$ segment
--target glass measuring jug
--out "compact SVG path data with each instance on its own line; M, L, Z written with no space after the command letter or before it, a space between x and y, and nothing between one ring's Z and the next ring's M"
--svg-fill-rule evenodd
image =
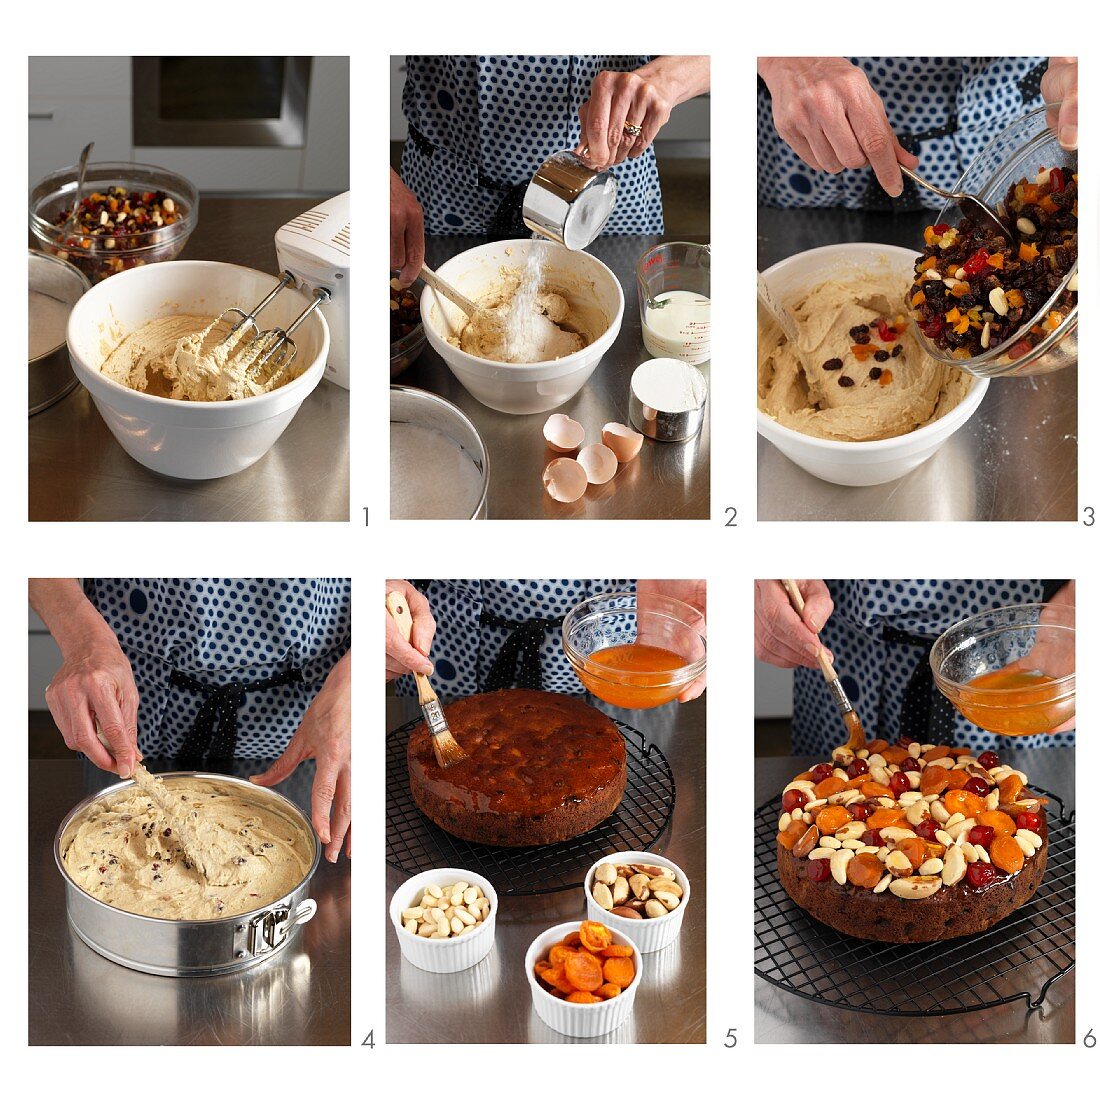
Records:
M694 365L710 361L710 245L685 242L669 242L657 245L643 254L636 265L636 280L643 341L647 350L655 357L673 357Z

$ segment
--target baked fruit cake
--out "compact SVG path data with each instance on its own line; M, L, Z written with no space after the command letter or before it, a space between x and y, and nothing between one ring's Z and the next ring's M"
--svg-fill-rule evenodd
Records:
M435 823L453 836L472 842L512 847L555 844L593 829L617 809L626 785L626 752L623 737L611 719L578 698L562 694L518 689L467 696L444 707L450 731L468 758L445 771L436 762L427 726L421 723L410 734L407 751L411 792L416 805Z
M1046 799L1027 792L1027 776L1002 763L993 751L973 757L968 748L924 745L903 737L894 746L881 739L854 741L835 750L831 760L799 775L783 791L777 850L779 877L790 897L809 914L841 932L856 937L894 943L929 942L983 932L1029 900L1042 880L1047 858Z

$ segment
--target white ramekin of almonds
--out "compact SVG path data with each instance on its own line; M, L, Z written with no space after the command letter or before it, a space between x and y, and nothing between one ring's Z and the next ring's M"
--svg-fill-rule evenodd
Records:
M424 872L409 879L397 889L390 903L390 917L397 934L402 954L416 967L430 972L449 973L468 969L484 959L493 947L497 907L497 894L490 882L478 874L463 869L437 869Z
M596 861L586 875L584 886L588 917L622 931L641 953L655 952L672 943L678 936L690 897L690 884L682 869L670 860L652 853L628 851L609 855Z

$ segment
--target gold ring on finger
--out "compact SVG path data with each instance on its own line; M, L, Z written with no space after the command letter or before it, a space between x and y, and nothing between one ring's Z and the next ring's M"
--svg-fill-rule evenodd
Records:
M641 126L633 124L625 124L623 127L623 133L628 136L635 137L639 136L641 134L642 130Z

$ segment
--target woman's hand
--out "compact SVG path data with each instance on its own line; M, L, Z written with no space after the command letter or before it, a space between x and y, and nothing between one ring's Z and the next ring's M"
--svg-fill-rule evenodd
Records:
M305 759L314 758L316 763L312 792L312 824L321 842L326 845L325 856L331 863L337 861L342 845L349 859L351 855L351 656L350 651L334 666L283 753L267 771L249 780L260 786L274 786L286 779Z
M801 580L796 582L805 602L805 624L795 610L779 580L760 580L755 582L755 652L756 658L781 668L818 667L817 652L822 646L818 634L833 612L833 602L825 584L819 580ZM833 655L826 649L831 660Z
M668 120L672 109L684 101L709 89L710 72L709 57L683 56L662 56L632 72L602 71L592 81L589 99L578 109L582 132L577 151L587 150L586 158L596 166L612 166L642 155ZM640 128L641 132L636 134L625 132L627 125Z
M705 580L637 580L637 594L639 607L643 606L647 596L660 595L680 600L699 611L703 619L696 629L704 638L706 633L707 588ZM683 703L695 699L706 690L706 674L705 672L680 695L678 700ZM690 656L694 649L685 648L682 654ZM637 640L641 641L645 636L640 628Z
M386 593L397 591L401 593L409 604L412 621L411 643L402 638L392 617L386 610L386 682L415 671L428 677L433 673L434 667L428 658L436 627L427 599L409 582L402 580L386 580Z
M1039 630L1033 648L1024 656L1010 665L1022 671L1035 671L1054 680L1075 673L1076 662L1075 651L1075 630L1048 624ZM1070 580L1050 598L1050 604L1075 608L1075 581ZM1072 731L1076 726L1075 717L1048 731L1051 734ZM1040 623L1045 621L1049 624L1056 621L1052 616L1065 618L1065 613L1051 612L1049 608L1040 614Z
M104 635L90 635L87 643L82 647L69 650L61 667L46 690L46 703L69 749L81 752L99 768L116 773L121 778L129 778L141 756L138 750L136 717L139 699L130 664L112 633L109 638ZM106 748L97 733L97 728L107 743Z
M1078 143L1078 66L1076 57L1050 57L1048 61L1048 68L1041 81L1041 92L1045 102L1055 104L1060 102L1060 107L1047 109L1047 123L1056 134L1062 148L1068 151L1076 150Z
M833 174L870 165L883 189L892 197L900 197L904 185L898 162L915 169L918 159L901 147L886 116L882 101L871 87L863 71L844 58L787 57L759 59L758 71L771 92L773 118L778 134L810 168Z
M399 271L399 280L403 287L407 287L415 281L423 265L425 256L425 240L423 211L416 197L391 167L390 190L391 270Z
M139 698L130 664L109 625L88 601L76 579L32 579L29 583L30 603L48 627L62 654L63 664L45 691L46 702L68 748L84 753L97 767L128 779L141 756L137 746L137 713ZM100 741L97 728L107 743Z

